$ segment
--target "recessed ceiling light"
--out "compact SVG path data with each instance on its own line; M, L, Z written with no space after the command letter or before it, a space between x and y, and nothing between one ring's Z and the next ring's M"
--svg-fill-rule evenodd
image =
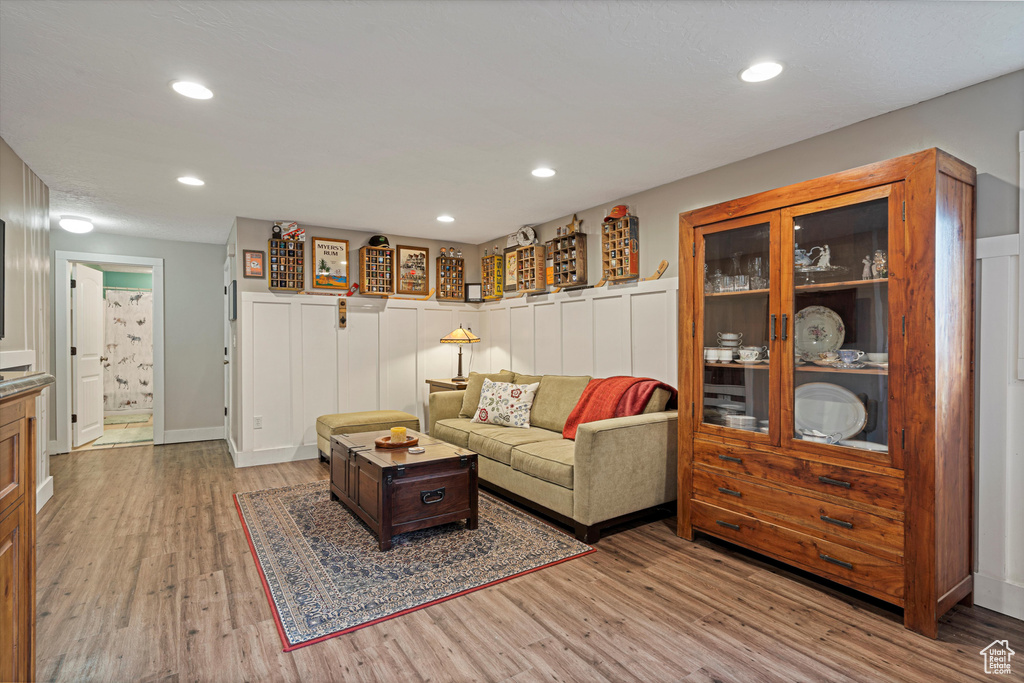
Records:
M201 186L206 183L202 180L194 177L185 176L177 178L178 182L188 185L197 186Z
M553 169L545 167L541 167L533 170L532 173L535 177L545 178L554 176L557 173Z
M182 95L190 98L203 100L213 98L213 91L200 84L194 82L184 81L175 81L170 85L175 91Z
M783 69L782 65L774 62L764 62L753 65L741 72L740 77L744 82L759 82L769 80L779 75Z
M93 230L94 226L90 220L81 217L71 216L62 216L59 221L60 227L72 233L87 233Z
M447 223L454 222L455 219L452 216L448 215L441 215L437 217L438 221Z

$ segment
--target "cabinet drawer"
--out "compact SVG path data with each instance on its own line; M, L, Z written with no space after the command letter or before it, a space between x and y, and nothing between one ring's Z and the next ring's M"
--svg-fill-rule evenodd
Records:
M708 533L840 582L892 603L902 605L904 592L904 570L902 565L856 550L790 529L756 519L750 516L695 500L692 504L692 521L694 526Z
M434 517L469 510L469 469L460 472L416 478L404 481L400 479L395 482L392 495L393 523L397 525L411 521L428 519Z
M828 501L806 496L741 479L697 468L693 474L693 497L724 509L734 510L762 520L801 530L815 536L902 563L903 549L903 523Z
M22 400L0 406L0 426L4 426L22 418L26 417L26 402Z
M698 465L724 470L731 474L763 479L773 483L800 487L811 491L896 511L903 511L903 479L867 471L747 449L734 446L701 441L694 439L694 461Z

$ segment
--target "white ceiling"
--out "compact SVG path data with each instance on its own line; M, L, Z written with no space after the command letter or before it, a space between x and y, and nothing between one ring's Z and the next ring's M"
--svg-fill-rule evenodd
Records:
M541 222L797 141L1024 67L1024 4L977 2L483 2L348 2L260 0L193 2L158 0L1 0L0 5L0 133L50 187L52 213L92 216L99 231L224 244L235 215L479 243L528 223ZM750 85L736 78L741 68L766 58L783 62L787 69L774 81ZM200 80L216 92L209 102L184 99L168 87L176 79ZM558 169L556 177L538 181L528 172L541 163ZM181 186L174 178L188 174L207 180L204 188ZM451 225L434 220L442 212L457 217Z

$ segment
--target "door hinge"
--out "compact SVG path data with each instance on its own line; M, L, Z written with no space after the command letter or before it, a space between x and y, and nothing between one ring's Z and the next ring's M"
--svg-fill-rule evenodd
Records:
M695 403L692 402L691 405L691 418L695 417Z
M692 254L695 258L696 253L696 249L694 248L696 247L695 242L691 244L692 248Z
M71 417L71 423L77 423L78 420L77 415L78 414L72 414Z
M901 449L905 448L905 429L901 429Z
M902 336L905 336L906 330L906 315L902 316L901 331Z
M228 293L228 289L226 285L224 288L224 294L226 295Z
M76 279L71 279L70 283L70 287L73 289L75 289L77 285L77 283Z
M76 356L77 354L77 347L73 346L70 349L70 355L72 356Z
M691 324L692 328L692 337L695 337L695 322L694 320Z
M227 416L228 414L228 408L226 407L224 407L224 415Z
M902 203L902 220L906 222L906 203L904 200Z
M226 356L228 355L228 351L227 347L224 347L224 355Z

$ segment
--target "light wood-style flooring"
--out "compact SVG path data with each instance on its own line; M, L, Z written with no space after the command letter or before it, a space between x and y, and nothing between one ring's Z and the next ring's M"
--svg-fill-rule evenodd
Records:
M99 438L72 449L72 451L76 452L117 448L138 447L146 445L151 445L151 442L147 442L123 444L113 444L95 445ZM109 424L104 424L104 435L112 431L121 430L138 427L153 426L153 418L150 414L148 418L137 423Z
M40 681L563 681L927 681L986 680L979 651L995 639L1008 639L1019 654L1011 681L1024 679L1024 623L981 608L957 607L944 619L937 642L903 630L900 613L707 539L691 544L673 535L673 520L648 522L603 538L595 553L315 645L284 654L231 494L327 478L327 469L315 460L235 470L223 441L73 453L52 458L55 495L39 514L37 675Z

